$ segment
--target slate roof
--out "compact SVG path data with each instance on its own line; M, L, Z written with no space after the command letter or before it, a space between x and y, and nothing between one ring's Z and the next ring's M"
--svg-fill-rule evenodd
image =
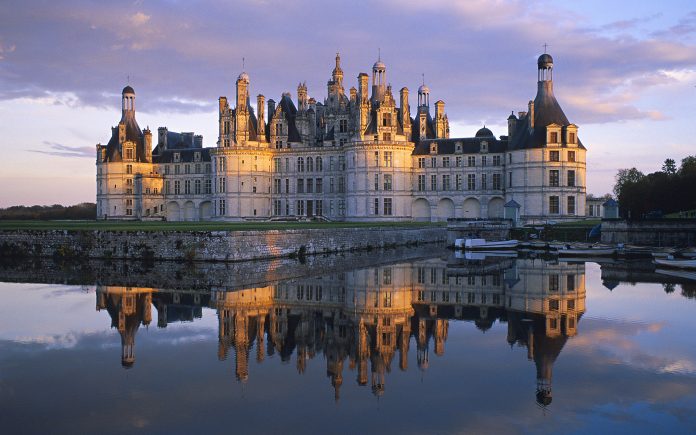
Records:
M283 95L280 101L279 106L281 109L288 126L288 142L301 142L301 137L297 129L295 121L297 113L297 109L289 95Z
M133 141L136 145L136 161L145 161L145 156L143 133L137 123L134 116L124 116L120 121L125 123L126 131L126 141ZM121 147L119 143L119 131L118 126L112 129L112 134L110 139L106 146L106 153L105 162L119 162L123 159Z
M506 151L507 147L507 141L496 139L493 137L485 137L481 138L461 138L439 139L427 139L417 141L412 155L430 155L430 144L437 143L437 155L442 155L455 154L456 147L456 143L462 143L462 154L466 154L479 153L481 149L481 142L485 141L488 142L488 153L502 153Z
M153 163L158 163L162 164L167 163L174 163L174 153L180 153L180 163L195 163L195 153L198 152L201 154L200 161L202 163L211 161L210 152L211 148L189 148L187 149L174 149L160 150L157 154L153 153Z

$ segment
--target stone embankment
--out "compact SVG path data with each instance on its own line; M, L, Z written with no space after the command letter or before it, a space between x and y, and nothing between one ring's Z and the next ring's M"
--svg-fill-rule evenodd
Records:
M33 257L158 260L231 262L286 257L297 257L336 252L365 250L431 243L445 243L447 236L445 227L391 227L270 230L246 231L130 231L10 230L0 231L0 256L11 257Z
M606 219L602 221L601 238L602 243L613 244L620 243L645 246L680 247L696 246L696 219L664 219L640 221L633 221Z

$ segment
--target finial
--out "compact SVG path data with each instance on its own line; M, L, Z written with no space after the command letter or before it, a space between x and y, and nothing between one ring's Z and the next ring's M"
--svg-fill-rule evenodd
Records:
M378 47L378 61L381 61L381 48Z
M245 69L245 57L243 57L242 60L243 64L242 71L246 70Z
M548 53L547 52L547 49L549 45L546 43L543 44L544 50L544 54Z
M424 73L422 73L422 84L424 87L425 83L424 78Z
M127 77L127 83L129 86L130 82L130 74L128 74Z

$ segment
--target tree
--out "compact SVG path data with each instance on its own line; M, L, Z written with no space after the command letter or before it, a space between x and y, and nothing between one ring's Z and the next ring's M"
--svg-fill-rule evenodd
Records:
M664 163L662 167L662 172L663 172L669 175L675 175L677 171L676 164L675 160L670 158L669 158L664 161Z
M683 176L691 174L696 174L696 156L688 156L682 160L680 170L679 168L680 175L684 175Z
M646 176L641 172L634 167L630 169L620 169L615 177L616 183L613 190L615 197L619 198L621 196L621 192L624 186L628 184L634 184L639 182Z

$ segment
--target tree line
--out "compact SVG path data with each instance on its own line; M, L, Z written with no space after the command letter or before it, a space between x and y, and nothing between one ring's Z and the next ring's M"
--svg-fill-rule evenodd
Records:
M666 159L661 170L646 175L634 167L629 169L620 169L615 178L614 194L619 203L621 216L630 219L660 217L665 214L696 209L696 156L688 156L682 160L679 168L673 158Z
M96 204L86 202L75 205L65 206L57 204L45 206L38 205L30 206L13 206L5 208L0 208L0 220L92 220L96 219Z

